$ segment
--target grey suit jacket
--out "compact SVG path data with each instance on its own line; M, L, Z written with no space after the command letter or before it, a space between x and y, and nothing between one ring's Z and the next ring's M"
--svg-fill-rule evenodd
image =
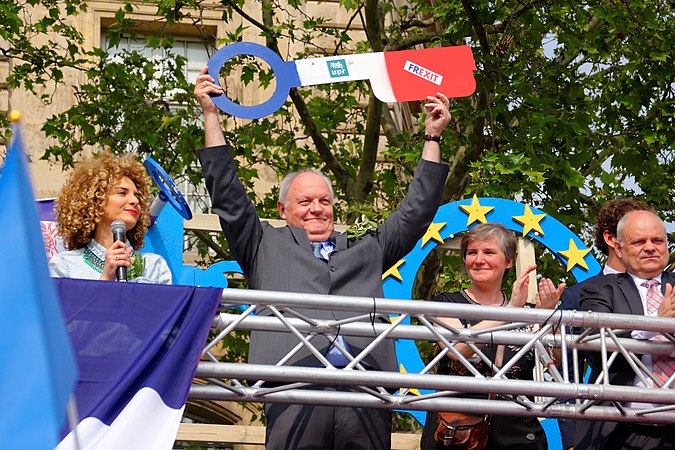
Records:
M590 279L585 282L581 290L580 301L580 311L594 311L592 312L644 315L644 311L639 292L631 276L626 273L601 276ZM616 426L616 422L589 421L578 421L576 431L576 443L575 448L590 449L602 449ZM610 367L609 380L612 385L632 385L634 380L634 373L623 356L619 356ZM601 371L601 362L599 354L589 354L592 369L590 381L594 383ZM667 283L675 286L675 274L668 272L663 272L661 286L663 292Z
M379 228L358 239L350 239L346 233L333 233L335 248L328 262L317 259L312 253L305 229L290 226L275 228L265 222L261 222L238 177L229 145L200 149L198 153L214 211L219 216L222 229L235 256L242 268L250 288L264 290L383 298L381 274L411 250L430 224L441 201L441 194L449 166L422 160L419 164L406 196L396 212L392 213ZM300 342L290 333L252 332L248 360L253 363L275 364ZM375 370L398 371L393 341L387 339L385 345L378 348L363 362ZM304 348L287 363L292 365L319 366L319 361ZM300 310L304 314L319 319L340 319L351 315L343 312L315 310ZM344 337L354 355L371 343L372 338ZM324 355L332 345L329 339L318 336L311 341ZM378 316L374 320L388 322L388 317Z

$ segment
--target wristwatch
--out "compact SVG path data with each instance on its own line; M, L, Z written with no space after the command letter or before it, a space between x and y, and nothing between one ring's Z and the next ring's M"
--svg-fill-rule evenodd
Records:
M440 144L442 140L442 137L439 135L426 134L423 136L423 140L426 141L434 141Z

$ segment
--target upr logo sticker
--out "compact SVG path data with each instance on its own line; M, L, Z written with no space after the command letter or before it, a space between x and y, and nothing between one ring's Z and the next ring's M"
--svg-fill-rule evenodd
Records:
M439 86L441 85L444 76L425 68L410 61L406 59L404 70L414 75L424 79Z
M347 65L344 59L335 60L327 61L328 70L331 78L338 78L345 77L349 76Z

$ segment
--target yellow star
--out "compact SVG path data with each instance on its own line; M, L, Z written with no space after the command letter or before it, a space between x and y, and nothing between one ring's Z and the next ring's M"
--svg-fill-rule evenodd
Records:
M422 242L421 246L423 247L429 240L433 239L440 244L444 244L444 241L440 235L439 231L446 225L446 221L441 223L431 223L427 230L422 238Z
M578 249L574 241L570 237L569 244L569 248L566 250L562 250L557 252L568 260L567 265L567 271L569 272L576 264L585 270L588 270L588 266L584 260L584 258L590 251L590 249Z
M402 277L398 269L405 261L404 259L401 259L389 269L382 275L382 280L383 280L389 276L391 276L400 281L402 281Z
M420 396L421 394L417 388L409 388L408 393L414 395ZM400 373L407 373L407 371L403 365L404 364L400 364Z
M543 236L544 233L539 223L547 214L533 214L529 206L525 204L524 210L524 214L520 216L513 216L512 219L523 226L523 236L527 235L529 231L533 230Z
M469 215L467 222L467 227L476 221L483 223L487 223L486 215L495 207L481 206L476 195L474 195L471 203L469 206L463 205L458 206L461 210Z

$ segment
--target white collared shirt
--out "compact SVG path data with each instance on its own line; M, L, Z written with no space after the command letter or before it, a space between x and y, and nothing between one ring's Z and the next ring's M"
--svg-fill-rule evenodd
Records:
M635 285L640 295L643 308L644 316L657 317L657 311L653 311L652 313L648 313L647 298L648 287L642 285L644 282L650 280L642 278L630 273L628 273ZM634 330L631 335L635 339L650 339L655 336L656 332L650 331ZM661 274L651 279L656 279L659 283L658 287L661 288Z
M646 316L656 317L658 313L656 309L653 313L648 313L647 302L647 293L649 288L642 285L647 279L642 278L630 273L628 273L635 284L641 298L644 314ZM658 333L651 331L635 330L631 332L631 337L635 339L648 340L654 338ZM641 360L648 371L653 371L653 364L652 355L648 354L643 354ZM639 402L633 402L627 406L637 408L645 408L658 407L663 405ZM632 384L637 387L645 387L640 378L636 375ZM661 286L661 273L653 278L659 282L659 290ZM653 387L653 382L646 376L649 387Z
M619 271L613 268L608 265L605 265L603 269L603 275L615 274L624 273L624 271Z

